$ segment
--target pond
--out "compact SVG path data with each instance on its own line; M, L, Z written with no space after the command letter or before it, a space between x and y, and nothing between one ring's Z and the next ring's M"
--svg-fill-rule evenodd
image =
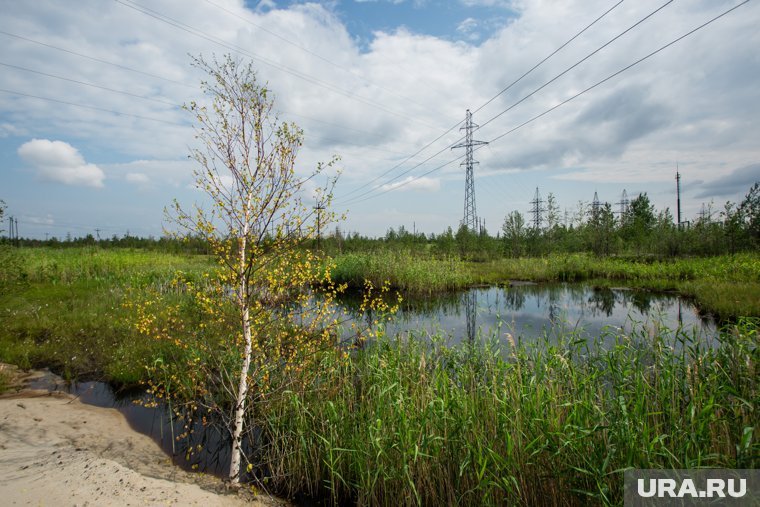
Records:
M466 291L441 295L431 298L413 299L405 301L392 321L386 325L387 335L392 336L400 333L431 334L439 333L451 338L453 342L471 341L480 336L494 335L503 339L508 332L515 340L530 341L546 337L553 341L560 335L573 334L590 339L622 330L628 332L659 328L677 330L707 338L714 338L718 328L710 317L701 315L693 303L675 294L620 288L596 288L584 285L570 284L540 285L528 283L517 283L507 287L491 287L473 288ZM372 316L357 314L358 302L354 297L341 301L348 319L365 320Z

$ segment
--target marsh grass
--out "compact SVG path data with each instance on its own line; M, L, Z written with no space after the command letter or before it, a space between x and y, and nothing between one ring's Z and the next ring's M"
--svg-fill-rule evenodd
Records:
M125 249L104 250L94 247L63 249L41 248L20 248L14 254L16 260L12 266L4 266L3 279L7 281L6 289L0 295L0 316L4 322L0 329L0 360L25 368L45 366L69 379L103 378L118 384L134 384L144 377L144 357L153 357L155 345L135 336L128 322L131 316L122 304L128 291L153 287L160 289L169 286L176 269L183 269L195 278L214 267L207 258L200 256L184 256Z
M290 392L269 404L263 422L270 446L267 462L278 464L271 471L273 483L285 494L303 493L337 503L348 501L363 505L605 505L622 503L623 470L630 468L758 467L760 450L757 434L758 371L757 322L746 322L725 331L717 348L711 348L695 336L665 330L624 335L610 332L614 345L604 348L602 338L592 343L567 335L558 343L548 339L532 344L507 345L503 337L492 337L480 343L449 346L439 335L383 339L355 352L347 363L331 366L311 391Z
M444 260L430 257L414 256L411 252L403 251L380 250L372 253L351 253L340 255L335 259L336 266L332 272L332 279L337 283L346 283L352 288L359 289L363 287L365 280L369 280L376 286L381 286L387 281L393 289L409 294L430 294L464 288L471 284L471 279L463 262L453 258Z
M693 299L704 313L710 313L718 319L735 319L742 316L760 316L760 256L749 253L701 258L696 257L668 259L649 257L636 258L622 257L599 257L586 254L555 254L543 257L531 258L502 259L488 262L470 262L452 258L442 259L400 250L380 250L372 252L342 254L336 257L336 266L331 275L337 283L347 283L350 287L361 288L366 278L378 286L387 280L393 288L409 295L433 294L480 285L504 285L516 280L538 282L588 282L600 286L624 286L660 291L674 291Z
M742 316L760 317L760 257L756 254L742 254L703 258L654 259L600 258L582 254L549 256L543 259L507 259L484 266L472 265L473 275L478 281L494 281L508 279L523 279L541 282L546 281L558 281L571 282L588 281L600 286L612 286L624 284L629 287L663 291L674 291L693 299L702 312L711 314L718 320L735 319Z

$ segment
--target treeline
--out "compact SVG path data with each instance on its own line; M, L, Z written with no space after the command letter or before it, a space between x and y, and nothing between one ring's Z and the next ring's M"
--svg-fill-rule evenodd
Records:
M671 257L681 255L697 255L701 256L731 254L743 251L757 251L760 246L760 183L755 183L739 205L728 201L718 213L706 212L694 220L677 225L669 209L658 211L651 203L645 192L631 201L624 213L614 212L610 203L581 204L571 219L560 215L559 207L550 193L541 223L538 227L519 211L513 211L506 216L500 230L494 236L486 230L471 231L462 226L456 231L450 228L438 235L412 232L402 227L389 229L384 238L373 239L354 234L344 236L338 228L322 241L323 248L332 254L383 248L396 249L442 257L458 256L470 260L487 260L505 257L543 256L552 253L571 253L588 252L601 256L619 255Z
M323 231L319 238L304 239L304 247L321 250L330 255L383 249L408 252L415 255L483 261L501 258L534 257L555 253L573 253L588 252L601 256L611 255L672 257L682 255L710 256L760 250L760 182L756 182L750 189L740 204L728 202L718 211L709 210L693 220L677 225L669 208L657 211L645 192L632 200L623 213L615 212L610 203L580 203L572 217L562 216L553 195L549 194L538 228L532 219L516 210L507 214L500 229L494 235L484 228L474 232L462 226L456 231L450 227L439 234L410 231L403 226L389 229L384 237L372 238L355 232L346 234L338 227L330 231ZM88 235L81 237L51 238L46 240L23 238L15 239L13 243L20 246L44 246L58 248L96 245L102 248L135 248L173 253L210 254L209 245L200 237L137 237L129 234L102 239ZM9 243L11 239L3 237L0 242Z
M47 239L20 238L12 240L7 237L0 238L0 244L9 244L13 246L34 247L65 248L76 248L86 246L96 246L100 248L129 248L152 251L180 254L210 254L209 245L201 238L189 236L184 238L177 238L169 236L163 236L159 238L151 237L140 237L127 234L121 237L114 235L109 238L96 238L91 234L79 237L68 235L64 240L54 237Z

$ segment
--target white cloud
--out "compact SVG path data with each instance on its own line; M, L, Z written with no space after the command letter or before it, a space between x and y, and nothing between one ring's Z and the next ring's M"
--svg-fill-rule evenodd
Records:
M26 223L37 225L54 225L55 222L51 214L48 214L44 216L30 215L26 215L22 216L22 220Z
M45 139L35 139L21 145L18 149L18 154L24 161L35 169L38 175L44 179L69 185L97 187L103 187L104 173L97 165L87 163L76 148L63 141L52 141Z
M481 35L478 29L479 27L479 22L474 18L471 17L464 20L457 26L456 30L461 34L471 41L476 41L480 39Z
M125 177L126 181L136 184L143 185L147 184L150 181L148 176L142 173L128 173Z
M416 179L411 176L407 176L405 179L392 183L380 186L383 191L387 190L396 189L403 191L420 190L430 192L438 191L440 188L440 180L436 178L421 177Z
M26 135L26 130L19 128L16 126L9 123L0 123L0 138L3 138L13 136L19 136Z
M272 0L260 0L257 5L256 7L256 11L259 12L265 12L277 8L277 3Z

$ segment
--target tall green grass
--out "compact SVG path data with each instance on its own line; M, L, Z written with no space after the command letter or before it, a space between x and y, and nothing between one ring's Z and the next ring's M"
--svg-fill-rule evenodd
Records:
M48 367L68 378L97 378L125 384L135 383L145 376L144 365L156 346L137 336L129 324L130 314L122 306L128 291L149 287L159 288L169 286L176 270L181 269L196 277L215 267L207 257L175 255L127 249L101 249L94 246L67 249L35 248L12 249L14 262L0 267L4 282L0 296L0 360L24 367Z
M18 254L22 262L16 268L16 276L23 281L56 284L71 284L84 281L94 283L126 285L139 285L170 280L178 269L193 273L207 271L215 266L213 260L206 256L196 255L182 255L135 249L102 249L98 247L85 247L62 249L40 247L20 249Z
M602 286L624 285L634 288L675 291L694 299L702 310L713 314L720 319L744 316L760 316L760 257L756 254L742 254L703 258L681 258L675 259L598 257L587 254L558 254L535 258L504 259L484 263L462 261L457 258L441 259L416 255L404 251L380 250L374 252L352 253L335 257L334 280L361 289L366 278L377 286L387 281L395 288L408 294L432 294L479 285L502 285L514 280L523 280L537 282L588 282Z
M679 282L698 280L711 280L727 282L745 282L760 283L760 256L753 254L743 254L701 258L651 259L637 259L606 257L602 258L586 254L559 254L540 258L503 259L489 263L470 265L473 277L482 282L490 283L513 279L537 281L558 281L571 282L589 280L621 280L643 282L657 282L673 286Z
M604 349L601 338L593 344L567 335L561 343L545 342L507 346L500 336L481 343L452 347L435 337L386 338L354 353L345 364L334 355L323 358L329 365L310 391L290 391L268 404L260 423L270 444L265 461L270 464L271 481L284 494L304 493L336 503L348 501L363 505L604 505L622 504L623 470L630 468L682 468L705 467L752 468L760 466L758 432L758 322L746 323L726 331L718 348L711 348L695 337L666 331L614 336L614 346Z
M363 287L365 280L370 280L376 287L388 282L392 288L406 293L429 294L468 287L472 280L463 262L453 258L445 260L427 257L419 257L405 251L380 250L372 253L351 253L340 255L335 259L336 266L332 272L332 279L338 283L347 283L350 287L359 289Z

